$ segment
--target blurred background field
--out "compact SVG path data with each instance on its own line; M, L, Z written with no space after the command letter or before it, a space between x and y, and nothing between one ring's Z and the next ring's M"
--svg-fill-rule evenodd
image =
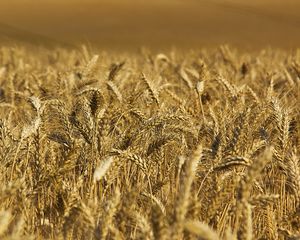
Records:
M249 49L260 49L268 46L272 47L289 49L298 47L300 40L300 1L294 0L281 1L277 0L251 1L225 0L157 0L152 1L130 0L101 0L71 1L45 0L41 1L27 0L17 0L5 1L1 0L0 7L0 42L11 43L16 41L20 43L39 44L50 46L60 44L71 46L81 43L87 43L101 48L128 49L144 46L152 48L168 48L172 46L185 48L206 47L213 47L224 43L233 45L238 48Z

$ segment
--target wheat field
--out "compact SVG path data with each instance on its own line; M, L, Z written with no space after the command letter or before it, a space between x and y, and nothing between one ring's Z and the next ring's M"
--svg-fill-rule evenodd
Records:
M218 48L189 51L174 50L158 54L146 49L133 53L120 53L94 51L85 46L77 50L57 49L42 49L34 50L22 47L0 47L0 126L0 239L195 239L213 240L218 239L300 239L300 51L286 51L270 49L254 52L242 52L224 45Z

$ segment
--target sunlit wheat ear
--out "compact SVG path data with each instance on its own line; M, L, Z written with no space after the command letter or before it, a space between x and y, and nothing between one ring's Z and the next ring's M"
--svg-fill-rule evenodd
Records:
M204 113L204 110L202 100L202 95L204 91L205 83L204 81L200 81L202 82L197 82L196 86L196 90L198 95L198 99L200 104L202 115L204 121L206 121Z
M103 178L109 169L114 160L114 158L113 157L109 157L99 165L96 169L94 173L93 180L94 178L94 182L99 181Z
M41 118L40 117L36 117L38 118L35 118L33 122L28 126L23 128L21 135L21 139L23 140L27 138L35 133L36 133L40 126L41 122Z
M196 87L197 92L200 97L202 95L204 91L205 83L204 81L200 81L202 82L197 82Z
M33 96L29 98L29 100L35 110L39 113L42 105L41 106L41 102L39 98L35 96Z

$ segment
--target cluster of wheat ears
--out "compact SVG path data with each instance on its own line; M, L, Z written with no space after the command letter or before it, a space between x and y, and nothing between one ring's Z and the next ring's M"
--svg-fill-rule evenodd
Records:
M225 46L214 50L184 51L171 51L164 54L154 54L144 49L134 53L101 53L97 55L86 47L78 50L55 49L39 51L16 47L1 47L0 55L0 239L194 239L243 239L300 239L300 51L288 52L270 49L254 53L241 53Z

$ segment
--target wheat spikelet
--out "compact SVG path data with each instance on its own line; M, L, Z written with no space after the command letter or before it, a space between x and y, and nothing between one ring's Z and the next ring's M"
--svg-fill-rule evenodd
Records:
M158 98L158 94L156 93L148 80L145 75L145 74L142 73L141 76L142 81L144 82L147 88L147 90L148 90L153 101L159 106L160 104L160 102Z

